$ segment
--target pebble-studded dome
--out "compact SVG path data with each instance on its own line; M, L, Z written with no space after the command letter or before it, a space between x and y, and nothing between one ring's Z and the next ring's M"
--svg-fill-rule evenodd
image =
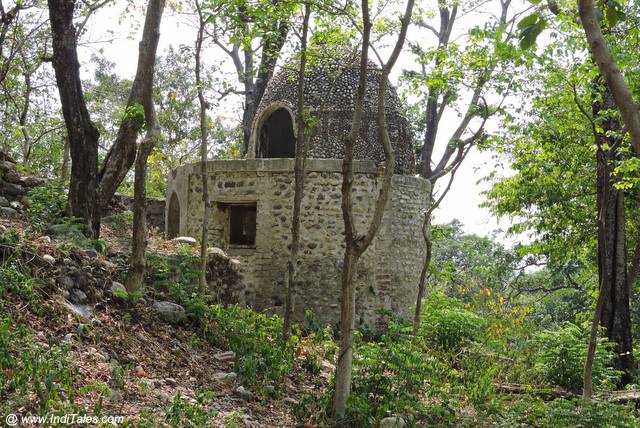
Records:
M335 65L310 67L305 82L304 98L305 108L318 122L310 136L308 158L343 158L344 150L343 138L351 129L355 94L357 90L359 73L358 61L336 60ZM295 67L283 67L269 82L253 122L248 157L294 157L297 110L297 92L298 82ZM384 161L384 153L376 122L378 85L381 74L380 68L370 61L368 72L361 129L355 149L355 160ZM395 173L410 174L415 173L415 161L411 131L408 122L401 114L400 101L395 89L390 84L387 89L385 106L389 134L396 157ZM283 147L283 141L292 140L288 149Z

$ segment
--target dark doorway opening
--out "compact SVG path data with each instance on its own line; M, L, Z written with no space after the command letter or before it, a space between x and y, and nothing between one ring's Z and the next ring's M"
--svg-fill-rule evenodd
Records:
M178 236L180 231L180 210L179 201L177 196L174 191L170 199L168 212L167 225L167 235L168 239L172 239Z
M263 122L259 131L259 143L257 157L262 158L295 158L295 153L296 141L293 128L293 122L289 111L284 108L279 108L269 115Z

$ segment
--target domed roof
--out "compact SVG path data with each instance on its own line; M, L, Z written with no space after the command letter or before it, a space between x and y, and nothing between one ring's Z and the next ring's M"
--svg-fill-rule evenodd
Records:
M343 158L344 152L343 138L350 132L354 106L354 99L358 84L359 74L358 61L347 60L328 65L310 67L305 82L304 98L305 108L318 122L311 135L308 158ZM295 66L283 68L269 81L253 122L248 157L294 157L297 110L297 96L298 78ZM382 71L370 61L367 73L367 82L360 133L353 153L356 160L384 161L384 153L376 122L378 86ZM385 107L389 134L396 156L395 173L410 174L415 173L415 162L412 136L408 122L401 114L400 101L395 89L388 84Z

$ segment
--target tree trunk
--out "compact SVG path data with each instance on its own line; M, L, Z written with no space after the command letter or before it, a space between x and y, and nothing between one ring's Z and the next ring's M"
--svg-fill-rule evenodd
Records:
M130 259L130 267L125 282L125 287L128 292L134 292L139 290L142 286L144 278L146 262L147 234L146 209L146 188L147 160L153 149L158 132L150 132L140 144L137 155L135 165L134 199L133 212L133 224L132 251Z
M295 182L293 214L292 219L292 231L290 257L287 266L286 290L283 326L282 347L285 348L290 336L292 320L294 312L297 275L297 264L300 236L300 219L301 203L304 192L305 170L305 162L307 155L307 142L306 127L304 121L304 97L307 54L307 42L310 13L310 4L305 2L302 37L301 41L297 104L298 113L297 122L298 136L297 140L294 173Z
M82 90L76 46L76 33L73 24L73 15L75 2L63 0L48 0L49 12L52 33L53 65L69 142L72 164L68 198L67 215L84 220L89 227L90 235L96 238L99 236L100 222L100 210L96 203L98 183L97 170L98 146L99 132L90 119Z
M200 245L200 257L199 290L201 295L205 294L207 287L207 282L206 278L208 257L207 251L208 237L208 223L210 212L208 190L207 170L206 166L208 149L207 138L208 138L207 119L206 113L207 109L207 105L204 95L203 83L201 77L201 54L206 21L203 15L199 1L196 0L196 6L198 13L199 21L199 25L196 43L195 60L195 72L197 92L200 108L200 131L201 137L200 152L202 187L203 214Z
M353 340L355 304L355 292L353 282L359 258L371 244L381 225L385 209L389 198L395 162L395 155L392 148L386 122L385 109L385 100L389 75L403 47L414 4L414 0L408 0L397 40L388 62L382 67L377 94L377 107L376 124L379 130L385 157L383 182L376 202L372 220L365 235L358 235L353 214L352 192L354 176L353 168L354 148L360 132L366 85L368 55L371 27L368 0L362 0L363 26L363 37L358 86L354 103L354 112L350 134L344 139L345 149L342 170L343 178L341 190L342 198L341 205L345 230L345 251L341 284L341 336L338 363L336 367L336 384L332 408L333 418L337 420L343 417L346 410L346 404L350 393L353 349Z
M603 229L598 244L599 275L602 286L603 299L600 323L605 329L609 340L616 343L616 358L613 366L625 372L622 381L623 385L631 382L631 371L633 367L631 324L630 320L629 287L627 272L627 257L624 194L624 190L614 187L621 177L611 174L620 160L619 151L621 141L608 136L609 131L615 133L620 131L621 125L617 118L611 118L607 111L614 111L616 107L611 91L606 86L598 85L602 89L593 106L594 118L604 117L601 123L603 130L597 137L597 175L598 209L605 217L604 222L599 222L598 227ZM599 101L601 95L603 102Z
M159 38L159 26L164 6L164 1L149 0L144 25L142 38L139 44L137 71L128 97L127 108L140 103L144 108L145 113L153 107L153 79L156 57L157 46ZM105 210L119 186L126 176L136 159L137 139L140 131L139 127L135 121L125 118L121 123L114 143L108 151L100 170L99 199L100 209Z
M149 49L145 54L149 62L145 72L145 79L142 86L144 87L142 103L144 107L145 120L147 124L148 130L137 151L135 172L134 193L132 252L130 260L130 268L125 282L125 286L128 292L134 292L141 288L144 278L146 262L147 234L146 211L146 190L147 164L148 158L160 137L160 127L158 123L153 102L153 75L158 41L160 36L159 29L166 0L149 0L145 22L145 27L142 45Z
M421 322L421 310L422 302L425 296L425 292L428 286L428 279L429 281L428 273L432 257L432 243L430 231L430 227L431 217L430 213L426 213L422 229L423 238L425 242L426 250L425 258L421 272L418 287L418 291L416 299L416 303L413 322L413 335L417 334L419 330ZM430 200L432 200L432 191L430 191Z
M68 179L69 175L70 150L68 136L65 134L64 140L63 153L63 161L61 166L60 179L62 183L66 183Z
M614 366L623 371L622 384L628 384L631 380L631 371L633 366L632 343L629 298L629 285L627 273L627 260L624 191L614 186L620 178L611 174L619 161L619 152L621 140L610 136L609 132L618 133L621 128L619 121L608 112L617 109L612 94L608 87L597 79L594 83L594 100L592 104L593 117L604 130L596 135L598 231L598 264L600 289L593 322L587 359L585 366L585 373L583 397L588 400L592 394L592 368L597 342L597 329L598 323L604 327L609 340L616 343Z
M610 90L616 105L619 109L625 125L631 137L631 141L636 155L640 155L640 115L631 93L625 81L612 56L602 33L593 0L578 0L578 7L581 20L592 55L598 67Z

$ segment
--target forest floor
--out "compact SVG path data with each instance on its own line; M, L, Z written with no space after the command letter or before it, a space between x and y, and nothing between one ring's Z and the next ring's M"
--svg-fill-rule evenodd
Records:
M95 409L98 405L102 415L121 415L130 420L147 419L158 421L167 420L167 413L179 405L183 413L199 413L208 420L207 426L234 427L282 427L295 425L292 410L301 395L313 389L314 385L302 370L294 370L285 380L275 397L264 399L247 389L240 388L240 379L234 371L234 354L227 349L220 349L203 340L187 325L173 325L160 321L151 308L151 300L144 297L134 302L123 303L109 294L108 290L113 280L122 281L127 260L130 231L107 223L103 227L102 237L107 249L104 255L87 254L44 235L38 236L31 235L26 243L21 235L20 245L33 251L34 276L43 283L37 287L38 299L11 295L11 302L0 300L1 318L10 318L12 328L23 328L30 332L34 348L48 348L51 344L70 343L70 353L64 357L75 366L72 371L75 404L85 409ZM74 305L65 300L65 291L53 286L55 277L77 270L89 272L100 290L91 305ZM150 251L170 255L178 251L178 244L166 241L155 231L150 238ZM20 234L27 229L29 223L16 219L1 219L0 232L15 229ZM18 413L30 413L35 407L35 399L14 410ZM332 367L327 363L319 377L328 383ZM95 385L107 385L108 389L95 388ZM201 390L209 391L206 396L198 395Z

